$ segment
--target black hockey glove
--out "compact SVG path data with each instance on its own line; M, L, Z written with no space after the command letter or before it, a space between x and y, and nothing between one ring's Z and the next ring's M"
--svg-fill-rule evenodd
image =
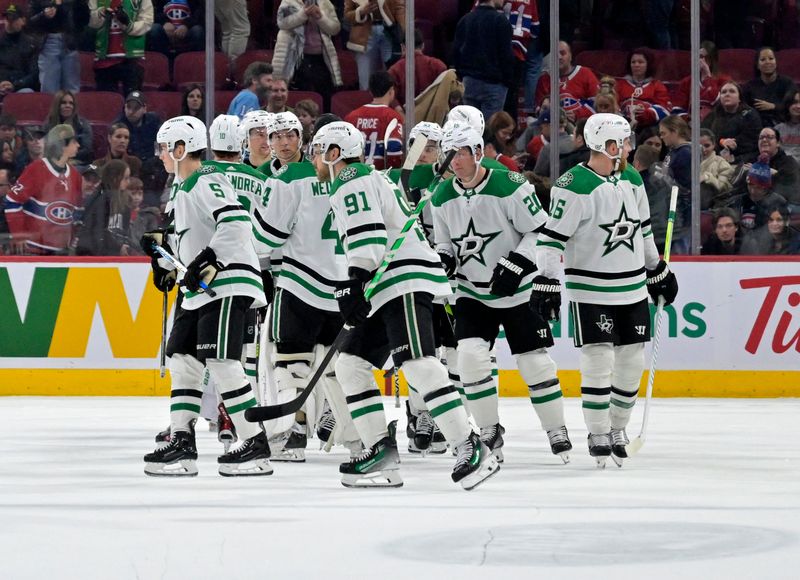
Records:
M370 273L360 268L351 267L349 270L350 279L337 283L334 295L339 306L340 312L348 325L353 326L363 323L366 319L371 309L371 305L366 299L364 295L364 284L372 279Z
M166 241L166 230L153 230L143 234L139 242L143 252L151 258L156 259L161 258L161 255L156 251L154 246L158 245L162 247L166 250L171 253L171 251Z
M514 252L510 252L507 256L499 260L493 272L491 280L490 292L494 295L502 297L512 296L517 290L523 278L527 275L535 270L535 264L525 257L518 253Z
M647 289L654 303L658 304L659 297L663 297L666 306L674 302L678 292L678 285L676 277L671 271L665 261L661 260L653 270L647 270Z
M559 280L539 275L533 278L532 283L532 291L529 302L531 309L546 321L556 321L560 320L561 297L561 286Z
M210 285L222 267L218 262L214 251L209 246L197 255L197 257L188 265L182 281L183 286L192 292L198 292L201 290L200 285L201 279L206 285Z
M446 274L449 279L454 278L456 272L457 266L456 259L451 252L442 249L438 249L437 252L443 266Z
M271 304L273 300L274 296L274 286L273 277L270 270L261 270L261 275L264 293L266 298L267 304Z
M175 285L177 274L177 270L169 270L160 266L158 258L151 258L151 265L153 273L153 284L160 292L169 292Z

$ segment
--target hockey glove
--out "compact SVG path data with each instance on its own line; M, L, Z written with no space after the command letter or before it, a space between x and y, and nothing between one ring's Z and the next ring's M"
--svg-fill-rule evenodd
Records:
M678 291L678 285L676 277L671 271L665 261L661 260L654 270L647 270L647 289L654 303L657 304L660 297L664 297L664 304L668 305L675 301Z
M490 292L494 295L502 297L512 296L517 290L523 278L527 275L535 270L535 264L517 252L510 252L507 257L500 258L493 272L491 280Z
M197 257L188 265L182 281L183 286L192 292L197 292L201 291L200 284L201 280L210 286L219 271L223 267L218 262L214 251L209 246L197 255Z
M264 293L266 298L267 304L271 304L273 300L274 296L274 284L272 275L270 270L261 270L261 275Z
M337 283L334 295L339 306L340 312L348 325L353 326L360 324L366 320L371 308L370 304L366 299L364 295L364 284L371 279L371 275L367 271L360 268L351 267L349 270L350 279Z
M442 249L438 249L437 252L443 266L446 274L449 279L454 278L456 272L457 266L456 259L451 252Z
M544 321L556 321L560 320L561 297L561 286L559 280L539 275L533 278L532 283L532 291L529 304L532 310L540 316Z
M145 232L140 239L139 243L144 253L152 259L157 259L162 256L156 251L154 246L157 245L161 246L169 252L171 252L167 243L166 242L166 230L152 230L154 231Z
M151 258L151 263L153 274L153 284L160 292L169 292L174 287L177 276L177 270L170 270L162 267L159 263L159 258ZM163 262L167 262L165 260L161 259Z

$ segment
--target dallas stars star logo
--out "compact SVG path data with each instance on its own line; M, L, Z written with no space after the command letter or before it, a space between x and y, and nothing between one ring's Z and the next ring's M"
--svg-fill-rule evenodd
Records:
M628 217L625 206L623 204L619 216L614 222L606 224L599 224L599 227L606 231L607 236L604 242L605 249L602 256L605 256L621 246L628 248L632 253L634 250L634 236L641 224L640 220L633 220Z
M596 323L600 330L602 332L611 334L614 324L613 319L609 318L604 314L601 313L600 320Z
M486 265L485 259L483 253L487 245L494 239L502 233L498 231L493 233L483 234L477 232L472 218L470 218L465 234L459 238L454 238L453 242L457 247L457 251L460 266L464 266L469 260L473 259L485 267Z

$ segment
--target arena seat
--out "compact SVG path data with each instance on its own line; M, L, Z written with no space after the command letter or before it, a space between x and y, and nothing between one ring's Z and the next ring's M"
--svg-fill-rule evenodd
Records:
M691 73L691 55L689 51L679 50L654 50L655 58L655 78L663 82L668 81L678 81Z
M595 74L599 78L604 75L609 75L615 77L624 77L627 71L626 63L627 57L627 52L616 50L589 50L580 52L575 58L575 64L590 68Z
M788 76L796 81L800 80L800 49L785 49L777 51L776 56L779 73Z
M173 80L176 89L181 90L190 85L197 84L205 86L205 71L206 57L205 52L199 51L195 52L187 52L177 55L174 62L174 69ZM227 56L220 52L214 52L214 66L215 76L214 89L221 89L226 83L229 73L229 62Z
M3 113L7 113L13 115L17 120L18 124L28 125L33 124L42 124L49 113L50 108L53 100L53 95L46 93L10 93L3 100Z
M124 105L124 99L122 95L115 92L98 91L94 92L81 92L76 95L76 101L78 108L79 115L87 120L91 123L111 123L122 113Z
M309 99L315 102L320 107L320 112L324 112L323 105L323 98L321 94L311 91L289 91L287 102L288 107L294 107L297 102L305 99Z
M415 15L415 19L430 20L434 26L450 23L454 25L459 20L458 5L458 0L415 0L414 5Z
M177 116L181 114L182 100L182 92L172 91L143 91L147 105L148 111L157 113L162 120L165 120Z
M214 104L215 114L222 114L227 113L228 107L239 91L227 91L217 90L215 93L215 102Z
M108 147L108 130L111 124L99 123L91 123L92 135L92 139L93 159L98 159L106 155Z
M234 65L233 79L237 84L238 86L243 87L243 79L245 70L252 62L262 61L271 64L273 56L273 50L252 50L244 53L237 58Z
M145 58L143 63L144 73L142 88L145 91L165 89L171 85L171 81L169 69L169 60L167 56L159 52L147 51L145 54Z
M368 91L353 90L351 91L341 91L334 94L331 100L331 112L336 115L343 118L353 110L372 101L372 94Z
M80 77L80 87L81 91L92 91L96 90L96 82L94 72L94 53L90 52L80 52L79 55Z
M357 66L353 52L347 49L337 51L337 54L340 65L343 82L343 86L341 88L346 90L351 89L357 89L359 85L358 78L358 71Z

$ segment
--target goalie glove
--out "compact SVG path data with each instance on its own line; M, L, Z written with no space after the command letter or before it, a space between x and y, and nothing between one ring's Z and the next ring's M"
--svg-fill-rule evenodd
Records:
M197 292L201 291L200 282L202 281L209 286L223 266L217 261L215 251L208 246L198 254L192 262L188 265L182 281L182 285L191 292Z
M347 281L337 282L334 296L339 306L340 312L347 325L354 326L362 323L366 320L371 309L371 305L366 299L364 293L364 284L372 278L371 274L362 268L350 267L349 272L350 277Z
M447 277L450 279L454 278L457 268L456 258L454 256L450 251L443 249L438 249L436 250L444 269Z
M647 270L647 289L654 303L658 304L659 298L663 296L665 306L674 302L678 292L678 285L676 277L671 271L664 260L660 260L656 267L652 270Z
M532 292L530 298L529 304L532 310L536 313L545 321L556 321L560 320L561 297L561 286L559 280L539 275L533 278L532 283Z
M494 295L502 297L512 296L518 289L521 282L524 277L535 270L535 264L519 253L511 252L506 257L500 258L494 270L490 283L490 292Z

